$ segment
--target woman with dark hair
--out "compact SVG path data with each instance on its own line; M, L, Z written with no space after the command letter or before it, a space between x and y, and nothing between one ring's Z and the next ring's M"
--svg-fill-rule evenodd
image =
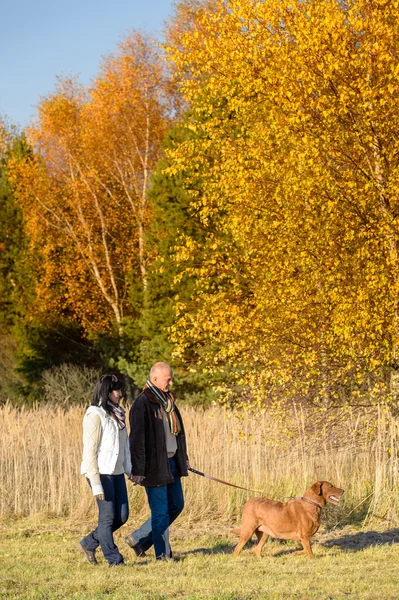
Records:
M96 385L91 406L87 409L83 421L83 456L81 468L81 473L85 475L96 499L99 512L97 528L80 541L79 548L91 565L97 564L95 552L99 545L110 566L125 566L124 560L114 542L113 532L120 528L127 520L129 515L127 489L124 474L131 477L131 464L129 442L125 420L125 410L118 404L122 394L122 382L114 375L107 374L102 376Z

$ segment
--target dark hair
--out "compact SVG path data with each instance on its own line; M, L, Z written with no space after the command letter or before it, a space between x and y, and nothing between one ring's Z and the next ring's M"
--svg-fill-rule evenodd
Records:
M103 374L97 383L93 394L92 405L100 406L108 412L109 410L107 403L109 399L109 395L112 391L116 390L120 390L122 387L122 383L116 375L110 374Z

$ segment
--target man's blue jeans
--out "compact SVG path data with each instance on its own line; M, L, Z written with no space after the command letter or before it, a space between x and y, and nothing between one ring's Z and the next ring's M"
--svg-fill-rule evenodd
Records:
M148 520L137 530L130 535L144 552L154 544L156 558L161 558L169 556L170 554L167 532L168 527L177 517L182 511L184 507L184 500L181 482L177 468L174 459L170 457L169 464L174 480L172 483L166 485L153 487L147 487L146 491L151 511L151 530L148 532Z
M111 564L115 564L123 562L123 558L114 542L113 536L113 532L120 528L127 520L129 515L128 499L125 478L124 474L116 475L102 475L101 473L100 477L104 492L104 500L96 499L99 511L98 527L81 540L81 545L89 551L94 551L100 545L106 560Z
M130 536L132 538L139 549L144 551L148 549L152 544L152 536L151 539L151 543L148 543L148 535L152 532L151 517L150 517L136 530L131 533ZM165 554L168 559L171 555L171 550L169 542L169 529L166 529L163 535L163 537L165 544ZM143 544L147 544L144 549Z

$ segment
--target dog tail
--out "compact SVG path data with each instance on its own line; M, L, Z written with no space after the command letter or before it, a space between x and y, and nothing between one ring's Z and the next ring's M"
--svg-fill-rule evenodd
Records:
M240 528L235 528L231 530L232 533L238 536L240 535L240 530L241 532Z

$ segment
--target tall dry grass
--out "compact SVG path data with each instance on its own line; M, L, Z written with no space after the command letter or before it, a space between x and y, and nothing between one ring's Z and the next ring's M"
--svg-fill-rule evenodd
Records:
M298 409L281 421L266 415L235 414L222 409L201 410L187 407L182 409L188 443L190 463L194 468L236 484L264 491L269 498L281 499L301 494L309 484L319 479L326 479L345 489L344 504L326 512L331 524L358 521L373 517L385 524L399 522L399 500L398 464L399 434L398 420L379 408L361 416L344 411L331 420L323 419L314 426L314 417ZM82 449L82 419L85 407L75 406L68 409L48 406L18 409L6 404L0 410L0 516L39 515L67 516L78 519L95 511L93 499L84 477L79 474ZM251 494L191 474L184 482L186 502L185 518L194 521L216 518L236 520L244 502ZM128 483L131 513L138 516L148 510L143 490Z

